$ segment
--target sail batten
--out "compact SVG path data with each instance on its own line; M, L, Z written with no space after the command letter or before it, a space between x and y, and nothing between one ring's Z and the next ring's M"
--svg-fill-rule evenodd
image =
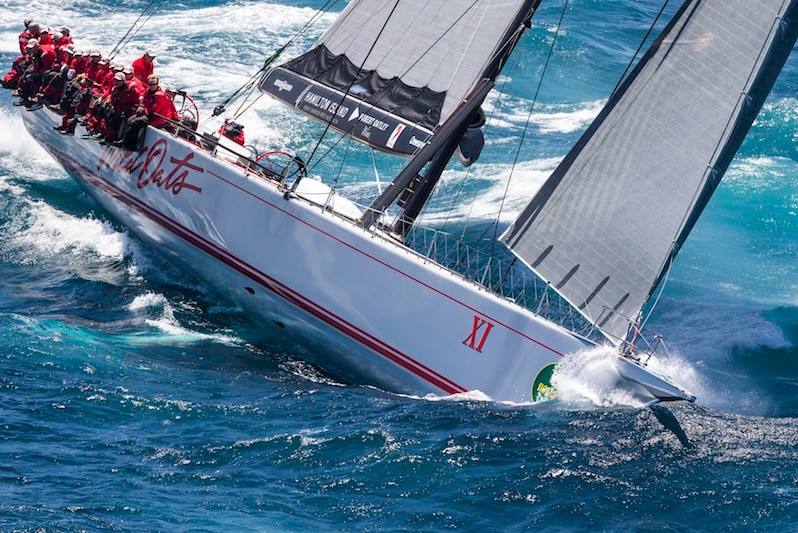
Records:
M502 238L519 258L556 287L560 294L618 343L627 333L628 321L643 308L692 228L742 142L796 40L796 2L768 0L687 0L593 123Z
M418 152L442 123L446 121L483 78L493 78L498 71L494 63L522 21L528 19L539 0L450 0L446 2L431 2L427 0L353 0L308 53L268 71L260 82L261 90L344 133L381 150L408 155Z

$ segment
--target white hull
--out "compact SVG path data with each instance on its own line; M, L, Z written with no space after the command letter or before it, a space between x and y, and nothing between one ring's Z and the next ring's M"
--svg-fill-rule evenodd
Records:
M496 400L529 402L537 375L549 365L587 346L584 340L514 304L506 301L399 245L298 197L287 200L276 183L215 157L185 141L151 129L142 152L133 153L53 131L62 117L46 109L22 113L27 130L115 217L135 233L176 258L223 295L241 305L260 325L280 330L311 350L318 364L344 375L394 391L415 394L453 394L477 389ZM634 367L622 374L643 399L692 399L688 393L624 358L621 367Z

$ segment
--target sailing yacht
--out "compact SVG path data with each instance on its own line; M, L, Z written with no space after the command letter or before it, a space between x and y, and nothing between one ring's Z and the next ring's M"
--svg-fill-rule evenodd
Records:
M453 0L448 2L353 0L309 51L289 61L264 70L259 89L333 130L380 150L407 158L407 165L369 206L357 205L326 183L307 176L305 162L292 154L277 165L270 154L255 155L221 137L199 132L172 133L149 127L140 150L132 151L54 132L62 117L46 107L22 113L27 130L110 214L159 251L175 259L220 293L245 309L257 324L288 336L307 347L308 359L342 377L399 392L422 395L480 391L496 401L526 402L549 397L557 363L600 345L612 346L619 385L645 402L695 399L684 387L648 368L641 352L642 314L741 143L796 40L795 1L687 0L596 119L501 239L516 258L511 268L494 260L476 261L473 252L416 223L443 170L454 160L471 165L478 157L483 136L481 106L541 0ZM556 296L568 309L547 305ZM531 281L522 281L517 270L528 271Z

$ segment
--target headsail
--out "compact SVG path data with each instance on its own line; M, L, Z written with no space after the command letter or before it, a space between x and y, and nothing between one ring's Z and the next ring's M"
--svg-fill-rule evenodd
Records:
M796 1L766 0L687 0L632 73L513 225L501 238L513 251L610 337L621 339L627 334L627 317L633 317L644 307L698 218L742 142L795 43L798 30Z
M353 0L310 51L266 73L260 84L262 90L313 117L377 149L407 155L417 152L449 117L503 54L500 49L508 44L508 34L517 30L519 19L526 20L539 0L448 0L444 2L431 2L427 0Z

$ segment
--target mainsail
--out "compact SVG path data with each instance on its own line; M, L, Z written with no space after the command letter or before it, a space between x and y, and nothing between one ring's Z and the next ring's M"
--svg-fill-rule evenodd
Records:
M743 140L797 39L796 1L766 0L688 0L575 146L502 238L518 257L538 273L607 335L619 343L628 333L628 319L635 317L647 303L711 196Z
M518 31L521 22L528 19L539 0L451 0L436 2L425 0L353 0L309 52L267 72L260 84L261 90L344 133L381 150L406 155L414 154L426 144L439 126L446 121L482 78L494 76L514 33Z

